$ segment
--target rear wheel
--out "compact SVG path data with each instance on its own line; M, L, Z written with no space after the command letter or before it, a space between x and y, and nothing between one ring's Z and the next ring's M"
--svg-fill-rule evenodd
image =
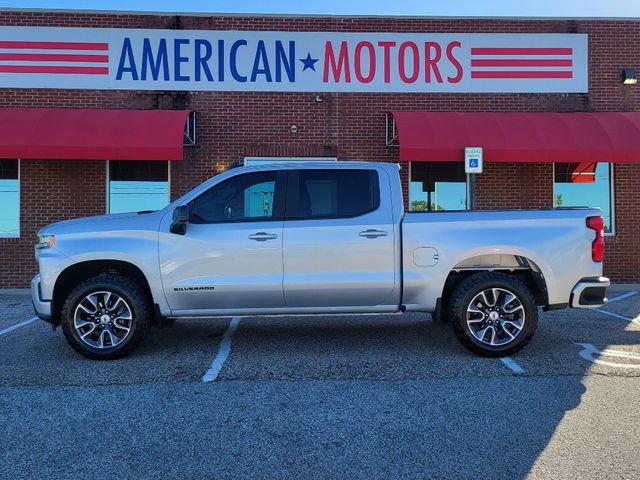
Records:
M134 283L123 277L105 274L86 280L73 290L64 304L61 315L61 326L66 339L75 350L86 357L94 359L114 359L123 357L141 342L150 323L151 313L149 302L140 288Z
M456 335L464 346L473 352L484 356L501 357L513 354L524 348L534 335L538 321L538 313L534 297L525 285L516 278L505 274L490 272L483 272L469 277L461 282L455 289L450 299L449 316Z

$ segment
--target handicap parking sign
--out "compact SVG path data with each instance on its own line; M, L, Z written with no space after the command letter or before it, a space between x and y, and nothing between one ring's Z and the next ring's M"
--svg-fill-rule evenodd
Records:
M465 173L482 173L483 169L483 151L482 147L465 147Z

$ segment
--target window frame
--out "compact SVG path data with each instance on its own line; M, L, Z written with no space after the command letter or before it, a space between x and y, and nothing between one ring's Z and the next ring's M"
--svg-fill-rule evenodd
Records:
M188 202L190 213L189 223L200 225L243 223L284 221L285 201L287 193L287 171L271 170L260 170L258 171L244 173L228 178L223 181L212 186ZM196 201L212 190L223 185L228 182L233 181L241 177L259 174L276 173L274 192L274 203L271 217L240 218L215 221L202 221L200 220L194 221L193 216L193 206ZM279 195L275 195L278 190L283 192Z
M244 157L243 162L243 166L266 164L304 163L305 162L336 162L338 161L337 157Z
M14 235L6 235L0 234L0 239L17 239L21 238L21 159L17 157L18 167L18 173L17 177L18 185L17 193L18 197L18 224L17 233ZM7 160L14 160L12 159L4 159Z
M609 165L609 190L610 194L609 197L611 216L611 232L604 232L604 237L612 237L616 235L616 214L615 191L615 170L613 162L596 162L599 163L604 163ZM555 210L555 200L556 190L555 192L556 178L555 167L556 163L552 163L552 175L553 179L552 188L552 205Z
M298 216L299 190L299 172L304 171L330 171L319 168L310 168L306 169L300 169L290 170L287 181L287 191L285 215L285 220L290 221L311 221L322 220L343 219L358 218L376 212L381 208L380 187L380 174L376 169L370 168L343 168L329 170L334 172L351 171L360 171L375 174L375 183L378 188L377 190L376 203L373 208L355 215L330 215L307 217Z
M111 180L110 175L110 164L112 160L106 160L106 188L105 186L106 193L106 214L108 215L112 214L110 211L110 184ZM165 160L167 164L167 173L168 203L165 207L171 203L171 161Z

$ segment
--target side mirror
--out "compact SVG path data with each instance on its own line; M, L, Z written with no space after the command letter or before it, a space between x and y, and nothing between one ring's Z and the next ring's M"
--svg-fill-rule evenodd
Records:
M187 228L190 218L190 209L189 205L183 205L175 208L173 212L172 221L170 228L170 232L173 233L183 235L186 233Z

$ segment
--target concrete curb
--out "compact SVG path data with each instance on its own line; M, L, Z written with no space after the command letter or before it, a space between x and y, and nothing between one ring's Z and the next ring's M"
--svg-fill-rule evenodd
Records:
M30 295L30 290L29 288L26 288L22 289L0 289L0 296L13 296L26 295Z
M640 292L640 283L630 283L628 284L612 284L607 290L608 293L612 293L623 292L633 291Z

